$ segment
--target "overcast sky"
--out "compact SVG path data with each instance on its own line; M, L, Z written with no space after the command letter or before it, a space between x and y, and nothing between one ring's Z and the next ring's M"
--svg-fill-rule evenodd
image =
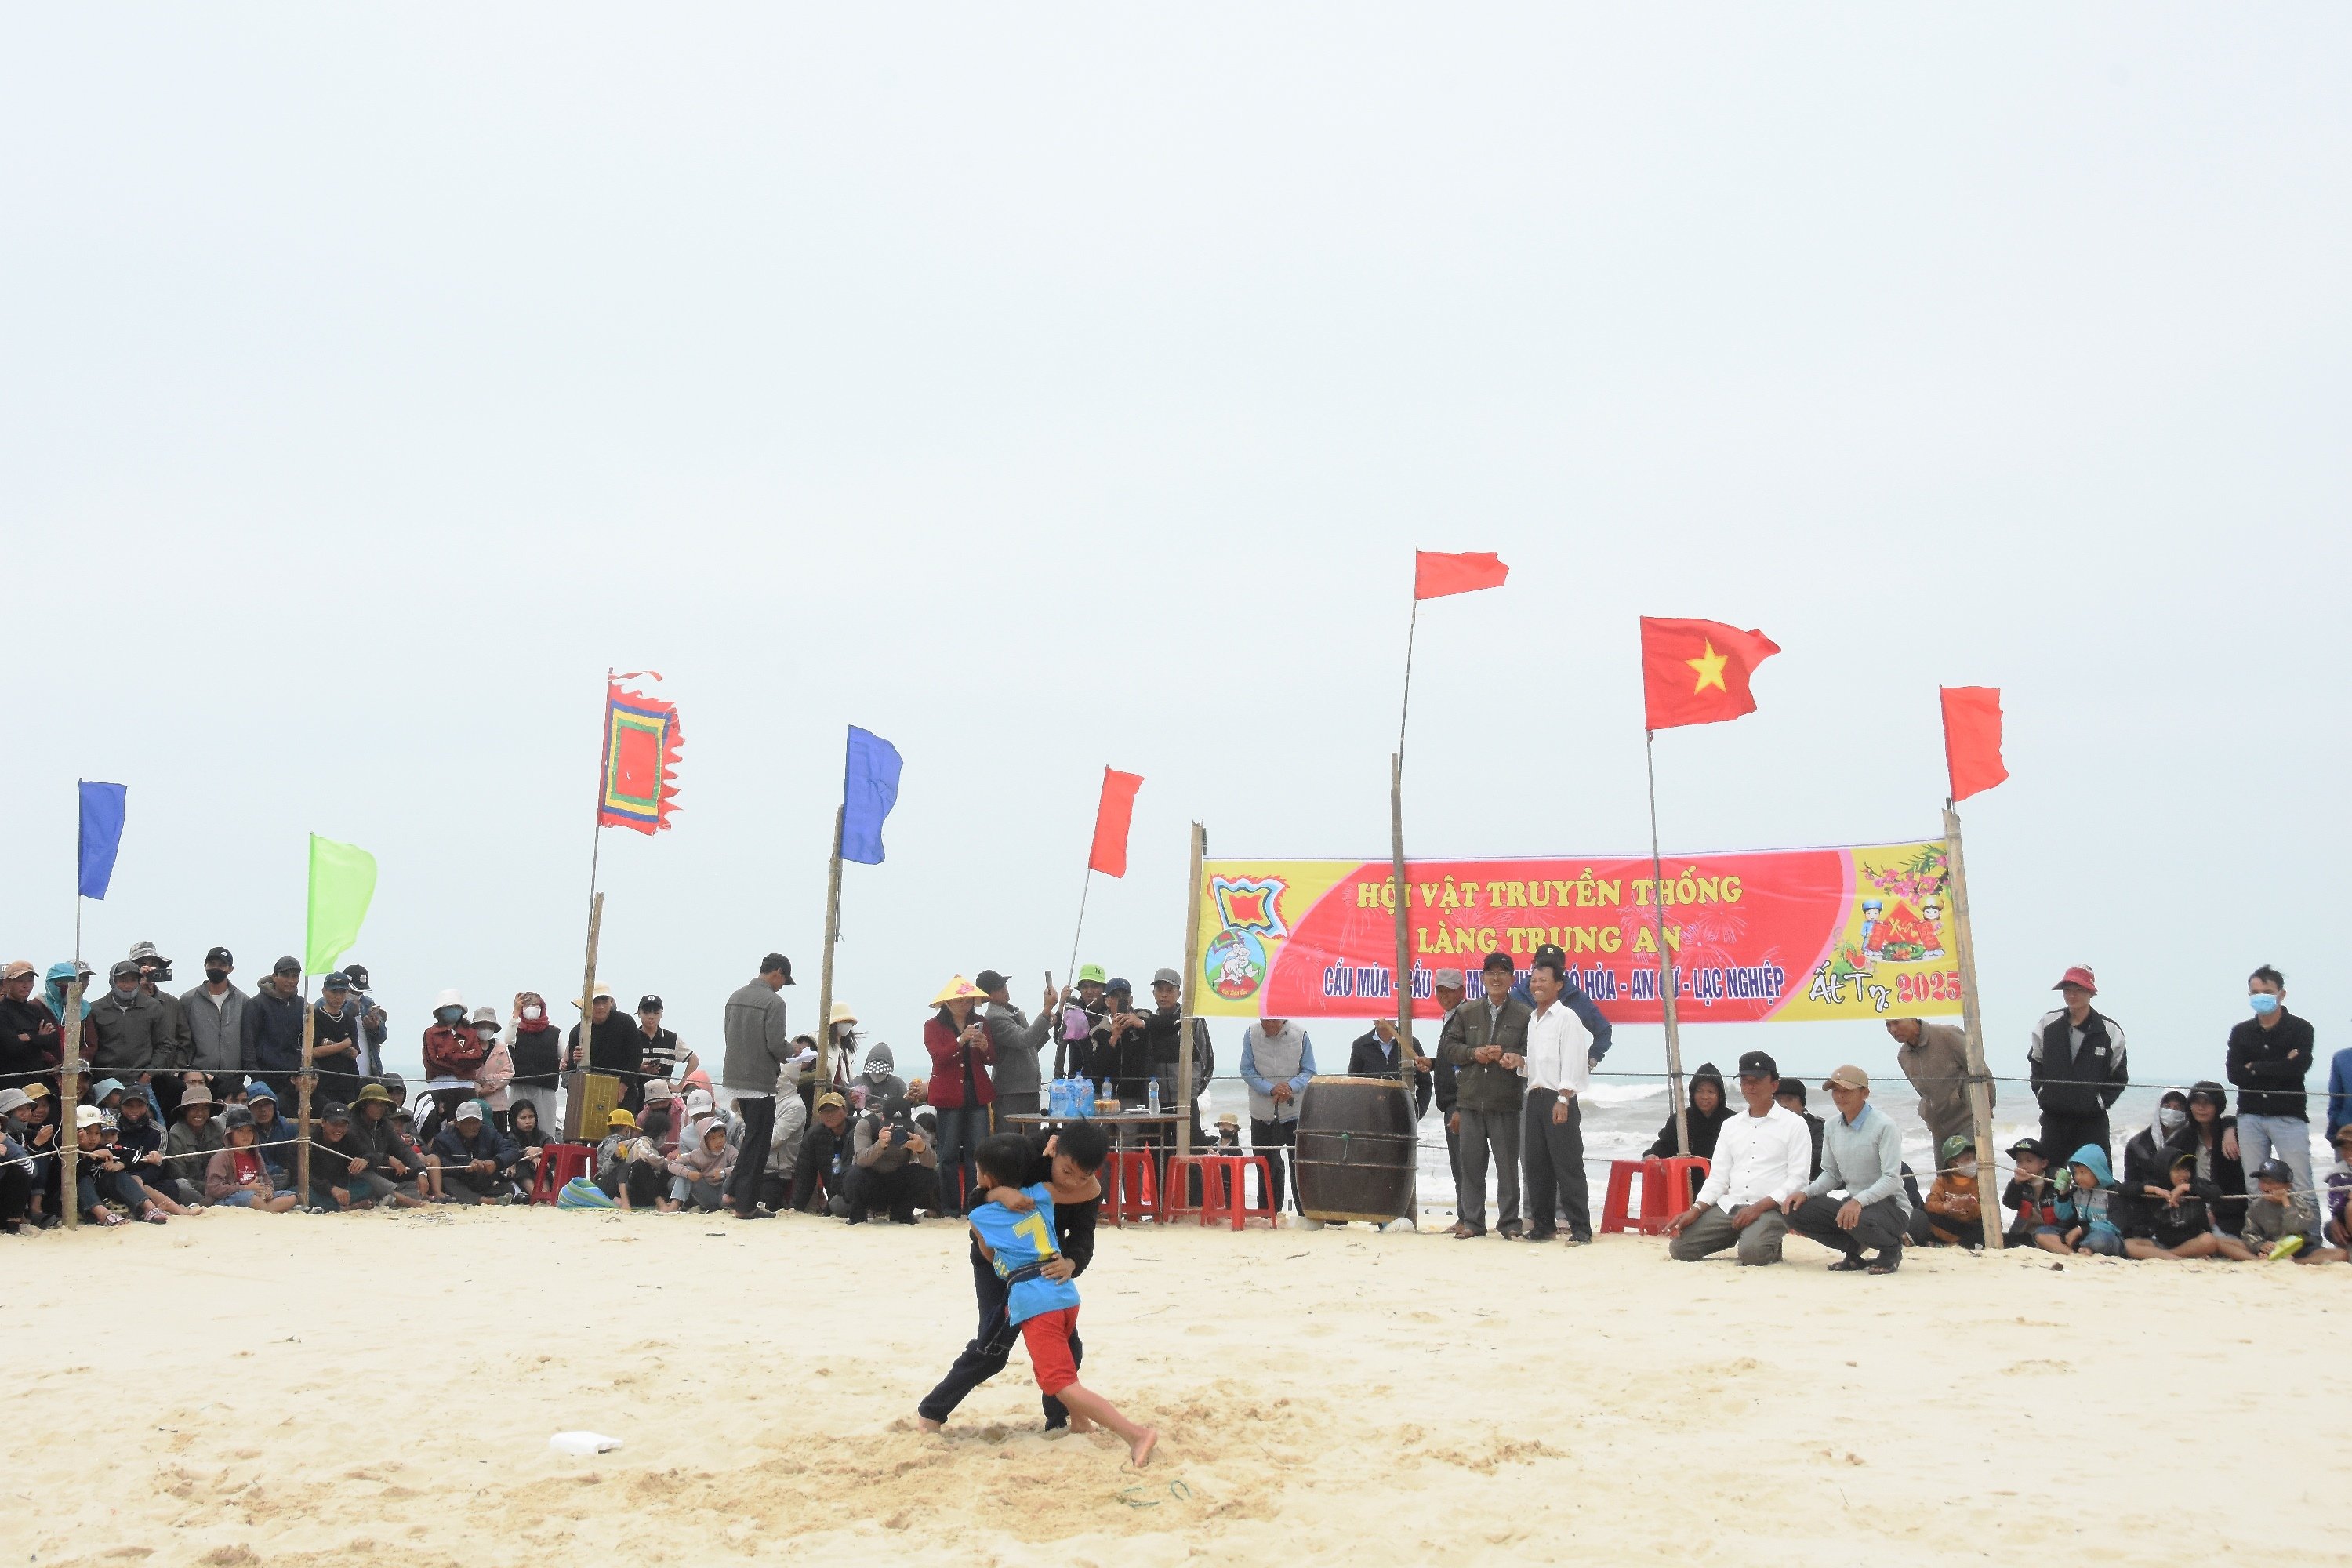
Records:
M86 910L84 952L108 960L152 937L193 984L205 946L227 942L247 984L300 940L307 831L373 849L383 880L362 943L408 1057L433 992L576 994L604 668L658 668L686 717L681 810L667 835L606 834L604 976L627 997L659 990L687 1042L717 1056L719 1005L772 946L796 960L795 1026L813 1021L827 847L848 722L896 742L907 765L886 865L846 869L838 993L904 1055L950 972L1065 973L1100 768L1142 773L1130 875L1095 886L1081 956L1139 978L1181 955L1187 823L1219 854L1381 857L1413 547L1501 551L1509 587L1431 605L1421 626L1406 824L1416 854L1580 854L1646 847L1636 616L1705 616L1778 640L1751 718L1660 737L1659 806L1669 852L1929 837L1943 794L1937 684L2002 688L2012 781L1965 808L1995 1069L2011 1072L2063 966L2093 963L2144 1075L2214 1076L2252 965L2278 963L2326 1051L2352 1042L2342 910L2347 353L2347 15L2338 7L1602 8L630 8L566 6L16 7L0 32L0 519L12 695L0 957L70 952L76 776L126 782L130 821L110 898ZM1756 1026L1786 1063L1889 1062L1874 1028ZM1655 1066L1658 1031L1627 1029L1613 1066Z

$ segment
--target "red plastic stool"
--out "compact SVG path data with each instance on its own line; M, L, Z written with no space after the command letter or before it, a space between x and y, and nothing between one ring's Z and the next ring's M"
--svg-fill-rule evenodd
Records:
M1147 1150L1127 1150L1116 1152L1107 1165L1111 1177L1108 1197L1115 1224L1124 1225L1129 1218L1146 1219L1156 1218L1160 1207L1153 1152Z
M1612 1161L1600 1230L1605 1234L1629 1233L1657 1236L1677 1214L1686 1209L1709 1170L1709 1162L1700 1156ZM1640 1218L1629 1215L1632 1180L1638 1173L1642 1181Z
M1174 1223L1184 1215L1198 1215L1202 1225L1207 1225L1213 1210L1222 1215L1229 1201L1221 1193L1223 1171L1213 1167L1216 1155L1170 1155L1165 1169L1166 1189L1162 1195L1160 1217L1165 1223ZM1186 1201L1191 1190L1190 1177L1197 1175L1202 1184L1202 1202L1196 1205Z
M1265 1156L1227 1154L1216 1157L1214 1163L1221 1168L1223 1202L1213 1215L1204 1207L1202 1224L1210 1224L1213 1218L1229 1218L1233 1230L1243 1230L1250 1218L1264 1218L1271 1226L1278 1222L1273 1204L1270 1163ZM1259 1202L1254 1205L1247 1202L1247 1173L1254 1167L1258 1174Z
M530 1204L555 1204L562 1187L574 1178L589 1175L593 1170L595 1150L589 1144L551 1142L544 1146L534 1180L530 1199Z

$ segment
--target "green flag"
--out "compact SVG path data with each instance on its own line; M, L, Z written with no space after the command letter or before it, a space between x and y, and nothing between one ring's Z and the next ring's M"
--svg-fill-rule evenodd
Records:
M312 835L310 841L309 900L305 951L306 970L314 974L330 972L356 942L375 887L377 868L374 858L361 848Z

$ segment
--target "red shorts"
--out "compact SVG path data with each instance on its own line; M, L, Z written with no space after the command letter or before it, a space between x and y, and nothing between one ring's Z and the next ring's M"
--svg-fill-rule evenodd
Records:
M1069 1341L1076 1331L1078 1308L1067 1308L1045 1313L1024 1320L1020 1328L1037 1384L1043 1393L1052 1396L1077 1382L1077 1373L1069 1347Z

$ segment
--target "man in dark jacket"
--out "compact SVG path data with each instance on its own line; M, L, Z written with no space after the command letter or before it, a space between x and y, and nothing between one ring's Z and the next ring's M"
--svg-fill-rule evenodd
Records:
M759 1152L770 1148L773 1132L776 1095L783 1066L793 1054L781 988L793 983L789 958L773 952L763 958L759 974L728 997L723 1016L724 1047L720 1088L733 1099L743 1125L739 1147L749 1153L738 1158L730 1178L729 1194L739 1219L767 1217L757 1205L764 1161Z
M23 1089L27 1083L48 1079L62 1059L63 1032L46 1006L31 999L39 973L29 962L18 961L8 963L0 981L0 1089Z
M163 986L173 977L170 961L161 956L153 942L141 942L130 950L129 961L139 966L142 994L155 1003L163 1014L170 1047L167 1058L161 1058L153 1064L151 1086L167 1124L175 1119L183 1086L182 1073L194 1060L193 1037L181 999ZM202 1174L200 1171L195 1183L201 1194Z
M2233 1026L2227 1041L2226 1077L2239 1090L2237 1121L2242 1167L2252 1170L2273 1156L2284 1160L2294 1173L2294 1205L2303 1212L2305 1224L2316 1227L2318 1216L2311 1159L2305 1079L2315 1058L2315 1035L2311 1024L2285 1008L2283 973L2266 964L2249 976L2248 990L2254 1015Z
M282 1112L297 1103L305 1007L299 992L300 966L297 960L288 955L278 960L270 977L260 984L245 1013L244 1069L270 1084Z
M827 1089L817 1097L814 1119L803 1133L793 1177L790 1201L792 1208L803 1212L824 1212L835 1195L843 1191L853 1152L846 1102L839 1093ZM739 1157L738 1169L746 1162Z
M1499 1233L1515 1237L1524 1230L1520 1214L1520 1120L1525 1093L1524 1054L1532 1006L1512 996L1515 965L1508 954L1488 953L1483 972L1484 997L1465 1000L1445 1022L1439 1054L1454 1067L1458 1123L1458 1222L1453 1233L1458 1239L1485 1235L1486 1171L1490 1152L1497 1166Z
M1349 1070L1349 1076L1396 1079L1403 1076L1394 1019L1383 1017L1375 1020L1371 1029L1352 1042ZM1416 1123L1427 1110L1433 1087L1434 1059L1420 1054L1416 1043L1407 1039L1412 1047L1414 1119Z
M2053 989L2061 993L2064 1005L2043 1016L2033 1027L2029 1050L2029 1080L2041 1110L2041 1142L2049 1149L2071 1151L2093 1144L2112 1158L2108 1110L2128 1085L2125 1035L2119 1024L2091 1007L2097 989L2094 972L2087 964L2068 968Z
M1146 1047L1152 1073L1159 1084L1163 1112L1190 1111L1192 1145L1197 1152L1208 1142L1199 1114L1198 1096L1213 1075L1214 1054L1206 1021L1195 1016L1192 1020L1192 1062L1190 1104L1179 1073L1181 1063L1181 980L1176 969L1163 968L1157 971L1151 986L1155 1006L1145 1021ZM1000 1104L1003 1079L1000 1068Z
M995 1103L999 1116L1038 1113L1040 1107L1039 1053L1053 1031L1055 996L1048 988L1042 1011L1034 1023L1010 1001L1008 977L992 969L982 969L973 982L989 998L982 1018L995 1051Z

